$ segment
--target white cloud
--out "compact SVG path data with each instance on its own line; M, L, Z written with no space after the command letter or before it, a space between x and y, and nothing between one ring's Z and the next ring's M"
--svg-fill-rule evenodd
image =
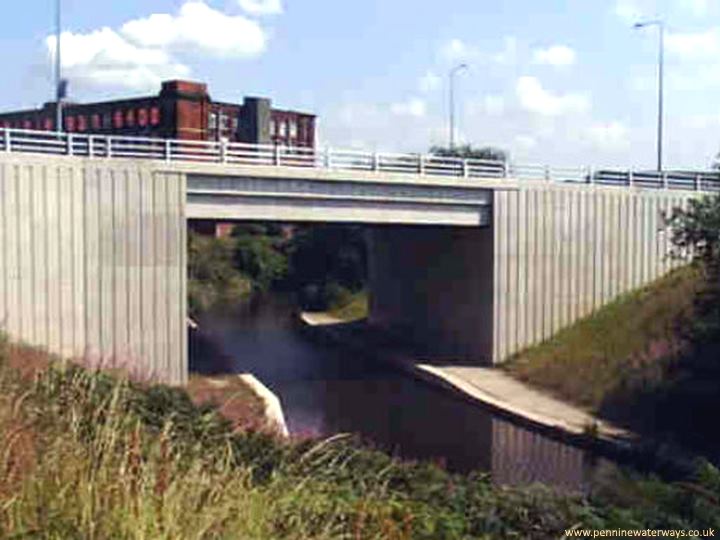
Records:
M476 51L460 39L454 38L443 45L441 49L441 55L445 60L450 62L454 61L465 60L476 55Z
M522 108L531 112L547 116L556 116L569 113L584 112L590 109L590 101L588 96L584 94L575 93L555 95L544 89L541 83L536 77L524 76L518 79L516 87L516 94Z
M690 33L669 33L666 37L666 47L669 52L685 60L692 60L704 58L716 58L720 53L720 28L716 27L700 32Z
M533 54L533 62L537 64L548 65L559 67L569 66L574 64L576 60L576 53L572 48L562 45L555 45L544 49L536 49Z
M85 34L63 33L61 37L63 48L62 62L65 76L78 86L114 86L136 90L156 89L163 79L187 77L191 70L181 63L175 61L163 50L139 47L129 42L116 32L108 27ZM55 37L49 37L45 42L51 58L55 58L56 42Z
M275 15L283 13L283 6L281 0L238 0L238 3L243 10L253 15Z
M417 98L411 98L406 101L392 104L391 107L391 112L396 115L401 116L424 117L427 112L427 107L424 100Z
M601 148L608 149L615 149L626 148L629 144L627 128L621 123L617 121L612 121L605 123L597 123L591 126L587 130L587 135L590 141L595 145Z
M441 85L442 81L441 77L433 72L429 71L420 78L418 85L420 91L425 93L432 92L438 90Z
M464 61L483 64L512 65L517 62L518 52L518 41L516 37L512 36L504 36L502 43L502 48L496 52L489 53L481 50L477 47L469 44L458 38L454 38L447 42L441 47L440 54L441 59L448 63Z
M172 50L185 50L196 51L218 57L250 57L258 55L263 52L266 46L266 36L261 26L256 22L241 16L231 16L216 10L201 1L187 1L181 7L177 15L157 14L127 22L122 26L120 33L133 43L145 47L155 47Z
M177 14L155 14L126 22L117 30L105 27L85 33L75 33L67 32L62 35L63 53L62 61L66 76L71 80L71 86L114 87L142 90L156 89L162 80L186 77L192 72L189 67L177 59L174 55L189 52L217 58L245 58L259 55L266 49L266 34L258 23L241 16L232 16L216 10L201 1L189 0L183 4ZM46 38L46 47L52 59L55 55L56 41L54 35Z

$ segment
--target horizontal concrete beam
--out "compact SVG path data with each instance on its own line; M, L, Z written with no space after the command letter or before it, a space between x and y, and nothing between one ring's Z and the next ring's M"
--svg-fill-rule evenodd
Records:
M476 187L407 185L384 184L377 179L373 182L350 182L260 177L189 175L187 189L188 217L192 219L225 219L242 220L246 219L296 221L328 221L341 222L427 224L465 226L487 226L490 222L492 199L492 191Z
M426 204L398 203L370 203L359 201L338 201L315 199L266 198L188 195L188 203L186 213L188 219L247 220L285 221L300 222L331 222L346 223L440 225L472 227L487 226L491 219L491 211L489 207L449 207Z

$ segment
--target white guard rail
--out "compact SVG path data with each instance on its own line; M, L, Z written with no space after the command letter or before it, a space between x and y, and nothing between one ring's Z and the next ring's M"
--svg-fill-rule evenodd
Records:
M0 152L69 155L94 158L124 158L157 159L172 162L211 162L244 165L295 167L399 173L440 177L538 179L548 181L664 189L675 189L705 191L720 191L720 171L657 171L580 167L555 167L498 161L403 153L377 153L329 148L318 149L246 143L163 139L156 138L65 133L16 129L0 129Z

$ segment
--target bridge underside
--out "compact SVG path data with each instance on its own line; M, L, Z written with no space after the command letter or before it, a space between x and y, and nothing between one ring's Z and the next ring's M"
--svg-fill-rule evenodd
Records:
M492 190L446 186L396 185L376 181L334 181L292 178L270 180L262 177L219 176L190 174L187 180L187 219L294 221L350 223L438 225L473 227L490 225Z

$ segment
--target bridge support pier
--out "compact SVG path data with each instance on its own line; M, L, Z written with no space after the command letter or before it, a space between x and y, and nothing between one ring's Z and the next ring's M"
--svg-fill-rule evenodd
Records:
M475 364L491 364L493 341L493 266L494 241L492 228L464 228L417 226L377 226L368 231L370 294L370 322L377 327L400 335L414 344L424 353L438 360L464 361Z

